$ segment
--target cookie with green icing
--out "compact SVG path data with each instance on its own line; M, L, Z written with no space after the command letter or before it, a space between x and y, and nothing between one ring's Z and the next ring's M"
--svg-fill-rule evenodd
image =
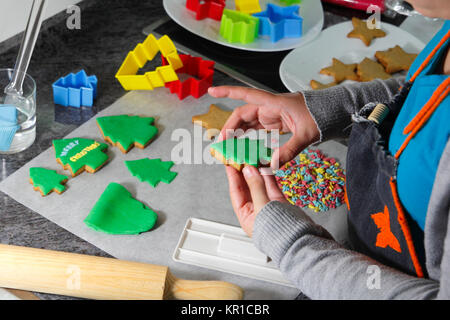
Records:
M158 132L157 128L153 126L154 118L150 117L146 117L123 115L99 117L96 120L99 128L105 140L118 147L123 153L127 153L134 146L143 149L154 139Z
M58 174L56 171L38 167L31 167L29 171L29 180L35 190L40 192L43 197L49 194L53 191L59 194L63 193L66 189L65 183L68 181L68 177L64 175Z
M258 167L269 164L272 156L273 150L265 146L264 140L259 140L247 138L234 138L211 144L210 150L210 154L226 165L231 166L240 171L244 166L249 165L256 167Z
M76 176L84 171L91 173L98 171L108 160L108 155L104 152L109 148L107 144L98 142L94 140L81 138L72 138L70 139L53 140L53 145L55 150L57 162L61 164L66 170L70 170L72 176Z
M151 159L145 158L145 159L130 161L125 161L126 166L133 176L135 176L142 182L148 182L151 186L156 187L160 181L164 182L168 184L177 176L177 173L169 170L175 163L171 161L162 161L159 159Z
M137 234L151 230L154 226L157 220L157 214L142 203L132 197L130 192L120 184L116 183L110 183L85 219L84 222L88 227L96 231L103 232L109 234L121 235L128 234Z

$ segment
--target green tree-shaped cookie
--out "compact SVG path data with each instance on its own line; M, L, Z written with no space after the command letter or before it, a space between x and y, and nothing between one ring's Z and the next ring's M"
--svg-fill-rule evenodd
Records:
M244 165L250 165L257 167L261 164L266 164L270 162L273 150L265 146L264 140L258 140L247 138L234 138L225 140L212 144L210 148L212 155L220 160L227 165L231 165L240 171Z
M47 195L54 191L59 194L63 193L66 189L65 184L68 180L67 176L58 174L55 170L51 170L43 168L36 167L32 167L29 171L30 177L29 179L31 184L33 184L34 190L39 190L43 197Z
M133 198L128 190L118 183L110 183L92 209L84 221L86 225L94 230L110 234L138 234L149 230L153 228L157 220L157 214L145 205Z
M105 140L109 141L112 144L119 147L123 153L127 153L134 145L142 149L146 147L157 134L158 132L157 128L153 126L154 118L150 117L145 117L122 115L101 117L96 119L98 125Z
M53 140L53 145L55 149L56 159L59 163L63 165L64 169L70 169L72 176L76 176L85 170L91 173L93 173L100 169L108 160L108 155L104 152L109 148L107 144L88 139L78 138L70 138L72 139Z
M132 175L137 177L140 181L144 182L148 182L151 186L156 187L160 181L164 182L168 184L176 177L177 173L169 170L175 164L171 161L164 162L159 159L152 159L144 158L144 159L132 161L125 161L125 164Z

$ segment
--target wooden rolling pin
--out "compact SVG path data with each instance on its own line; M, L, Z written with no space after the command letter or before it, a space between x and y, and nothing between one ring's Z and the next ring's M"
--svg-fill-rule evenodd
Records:
M0 244L0 287L94 299L129 299L133 300L142 299L154 300L169 299L186 299L205 300L209 299L240 300L243 296L243 289L231 283L216 281L194 281L178 279L171 274L168 267L79 254L70 253Z

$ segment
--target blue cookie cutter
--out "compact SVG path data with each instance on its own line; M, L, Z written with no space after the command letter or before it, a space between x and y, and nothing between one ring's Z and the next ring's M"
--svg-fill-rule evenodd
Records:
M11 105L6 105L0 104L0 151L9 151L11 144L16 132L20 126L17 125L17 108Z
M253 14L253 16L258 18L260 20L259 27L259 35L266 36L270 36L270 40L274 43L284 38L297 38L302 36L302 32L303 18L298 15L300 7L295 5L284 7L269 3L268 3L265 11Z
M94 98L97 96L97 86L98 80L96 75L88 76L84 70L82 70L75 74L71 73L68 75L59 79L52 85L53 89L54 99L55 104L58 104L64 106L70 106L78 108L82 106L92 107Z

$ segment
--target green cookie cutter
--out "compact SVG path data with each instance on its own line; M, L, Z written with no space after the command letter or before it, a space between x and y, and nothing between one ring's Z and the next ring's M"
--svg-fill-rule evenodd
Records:
M224 9L223 15L221 21L220 31L220 35L227 41L231 43L238 42L243 44L247 44L253 42L258 35L259 25L259 19L248 14L234 10Z
M301 0L281 0L279 1L285 4L290 6L291 5L296 4L300 4L301 2Z

